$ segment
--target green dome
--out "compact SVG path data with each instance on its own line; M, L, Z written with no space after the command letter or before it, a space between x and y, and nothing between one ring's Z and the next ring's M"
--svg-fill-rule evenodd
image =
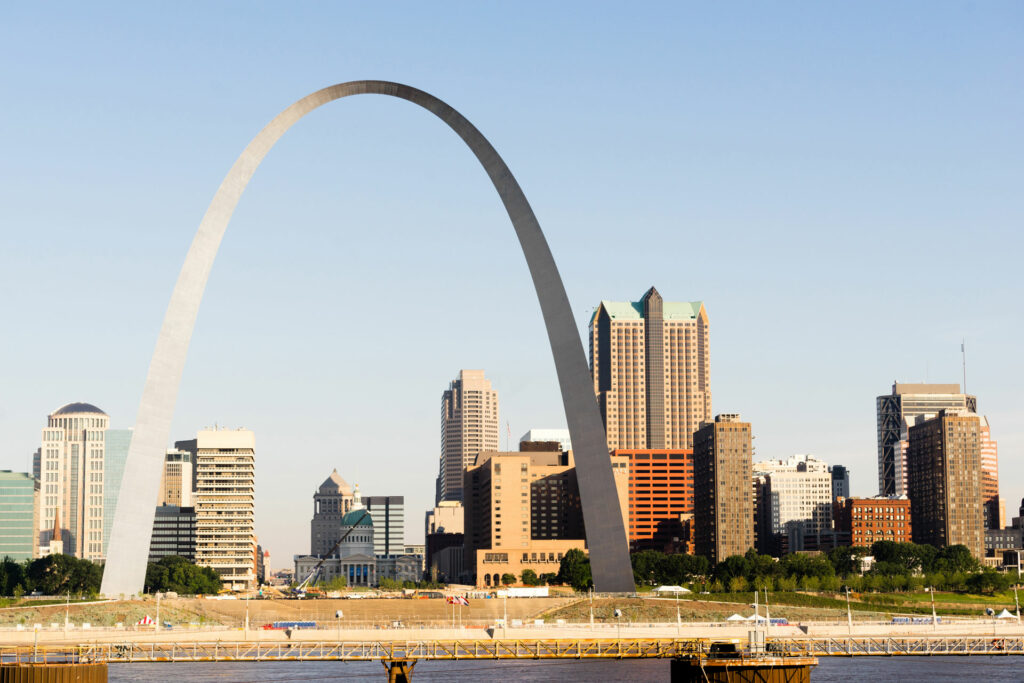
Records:
M373 523L368 511L363 508L351 510L343 516L340 522L340 526L365 526L372 527Z

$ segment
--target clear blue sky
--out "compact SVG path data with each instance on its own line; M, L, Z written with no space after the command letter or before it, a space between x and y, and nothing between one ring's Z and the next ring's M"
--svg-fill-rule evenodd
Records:
M382 6L239 3L7 4L0 23L0 467L26 469L48 412L71 400L94 401L122 428L132 424L162 315L192 235L224 174L254 133L291 102L327 84L362 78L399 80L432 92L458 108L488 136L518 177L547 234L582 330L599 299L635 299L653 284L670 300L704 300L711 318L713 409L741 413L753 423L759 459L808 452L852 468L855 494L877 492L874 399L897 380L960 382L960 338L968 338L968 383L1000 444L1002 491L1013 511L1024 494L1024 378L1021 261L1024 188L1024 5L1014 2L687 5L586 3L386 3ZM279 567L307 548L312 491L334 467L368 494L406 495L409 537L418 542L436 471L440 393L461 367L484 368L500 393L502 432L565 426L549 351L525 264L496 195L468 151L443 124L405 102L363 96L324 107L287 134L256 174L228 230L199 317L174 423L173 438L187 438L204 425L246 426L257 431L257 531Z

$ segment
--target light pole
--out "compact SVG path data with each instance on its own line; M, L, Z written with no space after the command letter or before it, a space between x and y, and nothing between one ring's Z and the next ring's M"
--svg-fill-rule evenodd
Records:
M68 632L69 624L69 611L70 595L69 591L67 595L66 606L65 618L64 627L64 636L66 640Z
M681 635L680 634L681 628L681 621L679 601L679 592L677 589L676 594L676 613L677 621L676 619L677 631L677 636Z
M1018 598L1018 588L1016 584L1014 586L1015 603L1016 609L1016 615L1018 623L1020 623L1020 604Z
M161 593L157 591L156 596L156 610L155 631L159 632L160 628L160 607Z
M846 600L847 604L848 628L848 632L852 637L852 613L850 603L850 590L848 586L845 586Z
M933 622L933 631L937 629L937 617L935 604L934 595L935 590L933 586L929 586L929 592L931 597L931 601Z
M594 626L594 622L593 599L593 586L588 589L590 600L590 624L593 632Z
M244 634L244 640L248 640L249 620L249 596L247 593L245 600L245 611Z
M343 610L337 610L335 616L337 620L337 632L338 642L341 643L341 620L343 617Z
M506 639L507 637L507 628L508 624L507 607L507 590L503 597L503 634Z

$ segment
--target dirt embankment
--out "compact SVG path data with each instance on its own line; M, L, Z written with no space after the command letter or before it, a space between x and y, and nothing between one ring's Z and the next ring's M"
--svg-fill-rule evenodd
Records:
M387 599L241 600L189 599L161 599L159 613L160 621L177 626L243 626L248 612L249 624L253 629L275 621L311 621L337 623L336 613L341 610L344 624L350 626L369 626L384 625L399 621L407 624L448 625L453 621L453 607L441 599ZM0 628L22 626L29 629L37 623L48 629L54 622L63 626L66 608L69 621L77 626L87 622L93 627L112 626L118 623L130 626L147 616L153 619L157 617L156 599L151 599L84 604L36 606L28 605L0 610ZM505 601L500 599L471 599L469 606L454 608L455 621L465 623L492 623L507 613L509 619L531 620L540 613L571 603L573 598L518 598Z

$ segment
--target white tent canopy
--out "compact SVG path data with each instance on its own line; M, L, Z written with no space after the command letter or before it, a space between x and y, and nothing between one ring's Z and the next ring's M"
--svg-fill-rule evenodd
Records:
M995 618L1002 619L1014 619L1017 617L1008 611L1008 610L1004 608L1001 613L999 613Z
M673 585L662 585L653 590L656 593L676 593L674 594L690 593L691 591L684 587Z
M727 618L727 621L747 621L747 618L744 617L738 614L734 614Z

